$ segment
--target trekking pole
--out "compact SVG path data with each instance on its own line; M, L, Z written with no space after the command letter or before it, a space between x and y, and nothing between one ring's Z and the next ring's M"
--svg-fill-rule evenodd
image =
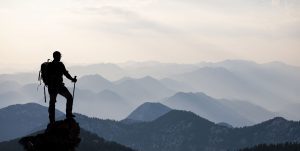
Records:
M44 98L46 104L46 95L45 88L46 86L44 84Z
M74 100L75 88L77 87L75 87L76 85L75 86L76 82L74 82L73 93L73 102ZM75 80L77 77L78 76L75 76Z

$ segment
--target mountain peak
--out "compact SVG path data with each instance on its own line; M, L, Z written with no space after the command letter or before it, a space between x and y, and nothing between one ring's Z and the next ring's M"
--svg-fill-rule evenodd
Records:
M151 82L154 81L156 82L159 81L151 76L147 76L143 77L137 80L142 80Z
M172 109L160 103L147 102L141 105L132 112L125 120L144 121L152 121L165 114L171 110Z
M273 123L276 122L280 122L278 123L285 122L289 121L282 117L276 117L268 121L272 121Z
M156 120L153 122L163 121L167 121L171 122L178 123L178 121L197 121L206 125L213 125L214 123L206 119L201 117L190 111L178 110L172 110L170 111L164 115L160 117Z
M214 99L204 93L200 92L195 93L191 92L179 92L174 95L170 97L170 99L183 98L193 98L199 100L197 99L209 100Z
M81 77L78 81L78 88L83 89L85 89L90 90L94 92L98 92L105 89L113 87L113 83L111 83L111 82L100 75L98 74L90 74L92 75L88 75Z
M11 112L15 114L19 114L18 113L22 114L26 113L30 114L34 112L39 113L42 111L47 111L47 107L41 105L36 103L31 102L31 103L20 104L16 104L8 106L4 108L0 109L0 113L5 111L6 112ZM59 114L63 114L61 111Z
M249 60L245 60L233 59L235 60L231 59L226 59L228 60L225 60L218 63L225 64L244 64L253 65L258 64L256 62Z
M114 81L115 84L119 84L125 81L132 80L134 80L134 78L126 76L124 77L123 77L120 79L116 81Z
M32 107L45 107L41 105L36 103L30 102L31 103L20 104L16 104L8 106L2 109L10 108L9 109L13 108L17 108Z
M258 125L268 125L270 127L284 127L285 125L289 125L290 121L289 121L282 117L275 117L275 118L268 120Z
M191 96L195 96L195 93L191 92L178 92L172 97L180 97Z
M142 78L140 79L151 79L155 80L153 77L148 75L149 76L145 76Z

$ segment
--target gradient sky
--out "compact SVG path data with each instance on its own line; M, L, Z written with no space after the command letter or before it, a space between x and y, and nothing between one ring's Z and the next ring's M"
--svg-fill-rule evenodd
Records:
M150 60L165 62L190 63L205 61L220 61L226 59L241 59L252 60L260 63L274 61L280 61L290 64L300 66L300 0L294 0L46 0L0 0L0 69L6 68L37 66L51 56L54 50L60 50L63 55L63 61L69 64L83 64L105 62L145 61Z

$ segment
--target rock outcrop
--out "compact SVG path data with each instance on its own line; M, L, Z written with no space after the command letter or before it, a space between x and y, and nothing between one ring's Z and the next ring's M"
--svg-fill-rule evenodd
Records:
M20 139L19 143L23 145L24 149L27 151L75 151L75 149L79 144L81 140L80 137L80 128L78 123L73 119L64 119L66 120L58 121L52 124L48 124L47 129L43 132L45 133L38 134L35 136L30 136Z

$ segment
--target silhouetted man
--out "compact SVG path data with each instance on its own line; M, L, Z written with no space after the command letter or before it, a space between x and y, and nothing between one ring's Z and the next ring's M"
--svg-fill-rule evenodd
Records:
M50 124L55 122L55 106L57 95L59 94L65 97L67 101L66 104L66 116L67 118L71 118L76 117L72 114L73 98L71 94L65 86L63 82L63 75L64 75L73 82L77 82L77 79L72 77L71 76L66 69L63 63L61 62L60 61L61 57L61 53L57 51L56 50L53 54L53 56L54 60L48 65L48 73L49 78L48 85L48 91L50 96L49 109L48 108Z

